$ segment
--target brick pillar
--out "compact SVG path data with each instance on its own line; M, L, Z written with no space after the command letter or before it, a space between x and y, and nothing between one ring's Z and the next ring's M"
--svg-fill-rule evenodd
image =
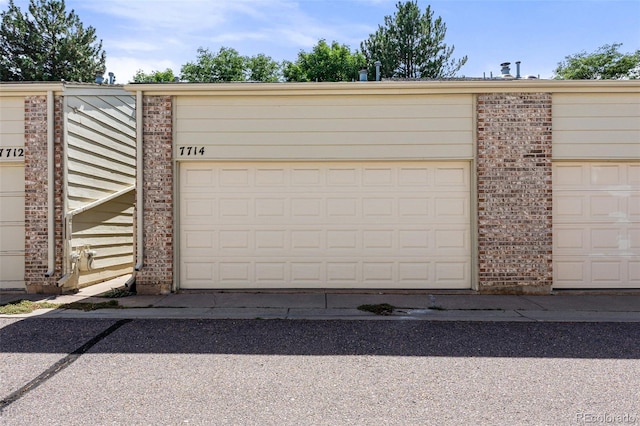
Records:
M546 93L494 93L478 95L477 104L477 127L478 243L479 289L480 293L527 294L544 294L550 292L552 282L552 134L551 95Z
M55 186L54 206L48 206L48 178L47 167L48 163L47 142L48 137L47 118L47 96L30 96L25 98L24 110L25 114L25 282L28 293L59 294L62 290L55 285L62 275L62 259L63 255L62 238L62 198L63 194L62 173L62 136L63 132L62 97L56 96L54 100L55 110L54 160ZM48 212L50 208L55 208L55 268L51 277L44 277L48 267Z
M143 123L137 123L143 126L143 170L138 172L143 172L143 230L144 238L143 242L144 252L142 269L136 274L136 289L139 294L166 294L172 290L174 242L173 233L173 209L172 122L172 98L168 96L145 96L143 100Z

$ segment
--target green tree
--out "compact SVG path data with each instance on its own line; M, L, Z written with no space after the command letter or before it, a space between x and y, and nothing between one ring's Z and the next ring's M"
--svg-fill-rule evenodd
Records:
M198 56L195 62L189 62L181 67L181 79L191 82L229 82L246 81L273 82L280 80L280 64L262 53L252 57L241 56L235 49L223 47L215 54L209 50L201 47L198 51Z
M244 58L239 54L237 50L226 47L221 47L217 53L212 53L209 49L201 48L198 49L198 57L195 62L189 62L183 65L181 71L182 79L194 83L219 83L225 81L244 81Z
M153 71L147 75L143 70L138 70L135 75L133 79L133 83L152 83L171 82L175 81L175 75L171 69L168 68L164 71Z
M246 77L249 81L264 82L276 82L280 80L281 74L281 65L270 57L263 54L259 54L252 57L245 57L245 69Z
M284 66L284 76L287 81L296 81L300 82L311 81L329 82L344 81L351 81L358 78L359 70L367 65L364 56L358 52L352 53L349 47L345 45L341 45L334 40L330 45L322 38L313 48L311 52L300 51L296 62L285 61Z
M640 50L630 53L624 54L618 51L622 44L620 43L614 43L614 44L602 46L592 53L587 53L583 51L572 55L566 56L564 61L559 63L557 67L554 71L554 79L565 79L569 80L578 79L636 79L640 77Z
M369 38L361 43L361 50L366 58L370 68L369 75L374 75L374 61L381 61L381 78L444 78L453 77L467 61L466 55L460 59L451 59L454 49L453 45L449 47L444 41L447 28L441 17L434 18L434 13L429 5L422 15L416 0L400 2L396 4L397 9L394 16L384 16L384 25L379 25L377 31L369 36Z
M97 74L105 72L105 53L102 47L102 41L97 41L96 30L90 26L85 28L73 10L67 14L64 0L31 0L28 8L29 14L24 13L10 0L7 9L0 14L0 80L5 81L94 81Z
M198 56L195 62L190 62L182 66L181 71L182 79L191 82L220 82L245 81L245 58L240 55L235 49L225 47L221 47L218 52L214 54L209 49L201 48L198 49Z

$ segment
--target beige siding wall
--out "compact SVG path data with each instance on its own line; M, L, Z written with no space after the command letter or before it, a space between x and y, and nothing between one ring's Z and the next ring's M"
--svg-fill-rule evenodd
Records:
M296 96L178 96L175 103L176 119L176 155L177 159L256 160L335 159L339 160L388 159L469 159L473 157L473 95L352 95ZM189 155L188 147L198 148Z
M133 208L135 193L131 191L123 195L75 216L73 220L73 244L77 250L86 245L96 251L97 255L90 271L83 271L80 280L80 285L86 285L105 280L111 277L131 272L133 264Z
M131 96L104 96L66 96L68 164L68 210L71 211L135 185L135 99Z
M0 148L15 147L24 147L24 96L10 96L6 97L2 96L0 99ZM6 153L4 153L2 162L6 161Z
M4 97L0 98L0 290L13 289L24 289L25 222L24 215L25 197L24 174L24 97L20 96Z
M95 203L93 207L72 217L72 250L79 251L86 245L97 252L91 271L81 271L80 285L85 285L111 278L131 271L133 260L133 215L134 191L130 190L135 184L135 97L126 95L120 96L101 94L65 96L67 161L67 213ZM100 203L120 192L124 194L114 199Z
M636 93L561 93L553 95L553 160L563 160L594 159L600 160L611 159L640 159L640 94Z

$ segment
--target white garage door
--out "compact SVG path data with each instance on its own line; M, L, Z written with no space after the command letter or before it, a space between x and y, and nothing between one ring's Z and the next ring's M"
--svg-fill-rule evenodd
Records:
M22 163L15 163L11 164L0 164L0 290L25 289L24 278L25 229L24 210L24 167Z
M554 288L640 288L640 163L556 163L553 169L554 212L553 217L554 241Z
M228 288L470 288L470 180L468 163L399 162L343 163L338 162L300 163L180 163L180 289Z

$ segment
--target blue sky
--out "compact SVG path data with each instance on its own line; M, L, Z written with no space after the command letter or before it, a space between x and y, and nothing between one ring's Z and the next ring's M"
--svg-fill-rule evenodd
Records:
M172 68L177 74L184 63L196 60L198 47L204 47L216 51L222 46L231 47L248 56L264 53L276 60L294 60L300 50L310 50L320 38L348 45L354 50L383 22L384 16L394 14L396 0L73 0L66 0L67 9L74 9L85 25L94 26L107 54L107 71L115 72L118 83L127 83L139 68L147 72ZM500 73L500 62L522 60L522 73L551 77L556 66L567 55L583 51L590 52L605 44L623 43L622 52L630 52L640 49L640 0L450 0L432 1L418 0L423 11L429 3L435 15L442 17L447 26L446 43L455 46L454 57L468 56L468 62L459 74L471 77ZM28 8L29 0L13 0L25 12ZM5 10L9 0L0 0L0 10Z

